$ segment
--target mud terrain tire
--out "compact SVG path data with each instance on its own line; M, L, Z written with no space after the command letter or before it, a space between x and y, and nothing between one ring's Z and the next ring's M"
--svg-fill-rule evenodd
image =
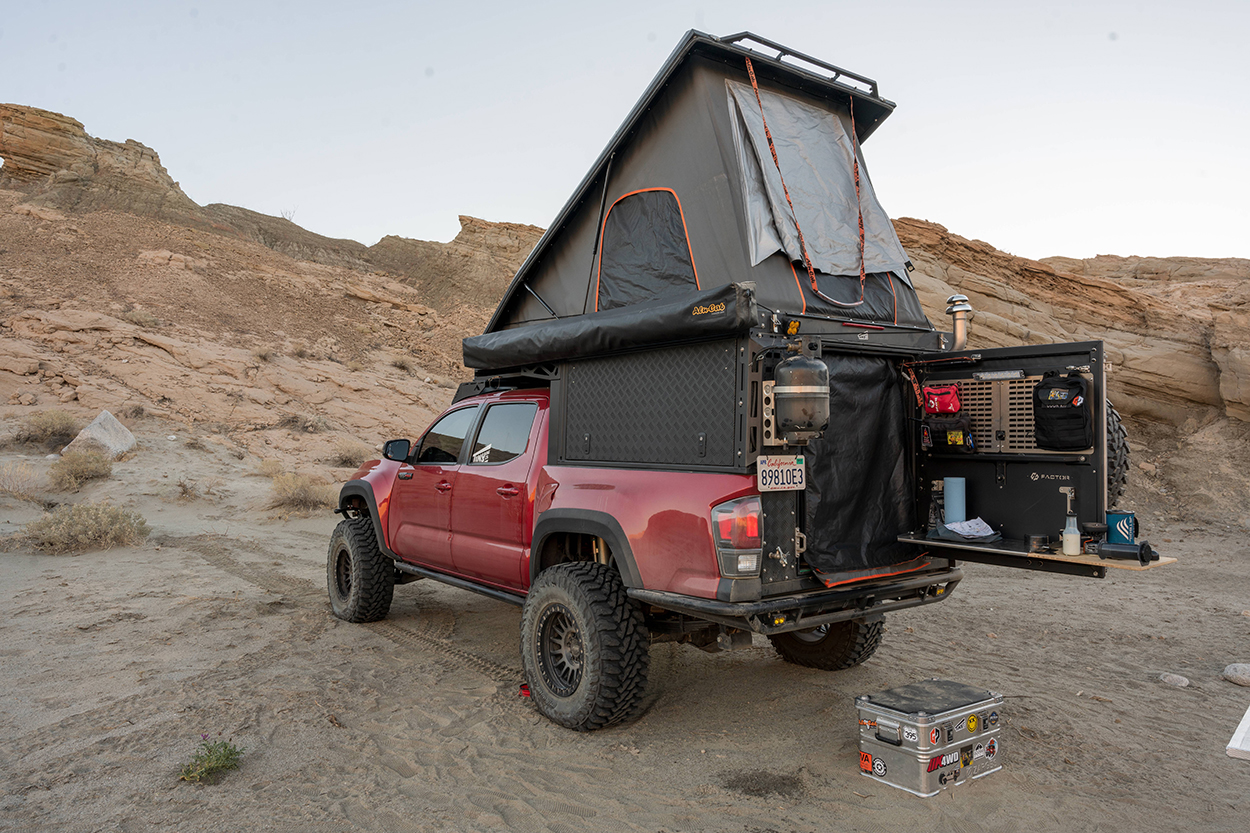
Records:
M1107 425L1106 429L1107 443L1108 478L1107 509L1113 508L1126 489L1130 464L1129 456L1130 452L1125 429L1118 412L1108 401L1107 406Z
M775 650L786 661L803 666L825 670L840 670L850 668L867 660L880 646L884 623L880 620L869 622L859 619L832 623L812 629L768 636Z
M520 628L522 665L531 696L540 713L561 726L580 731L596 730L630 717L640 705L645 690L649 665L649 634L640 610L627 596L619 575L609 566L591 562L562 563L543 571L531 586L523 608Z
M327 588L332 609L337 618L356 623L379 621L387 616L393 595L395 569L391 560L380 552L371 519L365 518L342 520L331 535L327 561Z

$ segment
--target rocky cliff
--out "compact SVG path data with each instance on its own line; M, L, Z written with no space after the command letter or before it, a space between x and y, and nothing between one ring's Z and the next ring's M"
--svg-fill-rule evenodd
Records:
M371 248L353 240L330 238L307 230L286 219L224 204L198 205L187 196L161 165L157 152L131 139L121 143L90 137L78 120L56 113L22 105L0 104L0 186L25 193L22 211L83 212L113 210L252 241L295 259L368 272L385 272L419 289L429 305L448 313L465 300L498 297L543 231L537 227L461 217L461 232L448 244L388 236Z
M1216 414L1250 420L1250 340L1246 336L1250 315L1250 260L1157 259L1101 257L1084 261L1059 258L1035 261L1008 255L981 241L965 239L934 223L904 218L894 224L918 271L911 275L931 321L946 328L945 299L957 291L968 296L977 312L969 335L971 346L996 346L1094 339L1105 340L1112 365L1110 394L1121 412L1177 425L1197 426Z

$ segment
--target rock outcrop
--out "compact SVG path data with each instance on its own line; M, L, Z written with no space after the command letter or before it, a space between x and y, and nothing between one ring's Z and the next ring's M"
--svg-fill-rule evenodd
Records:
M1106 341L1112 366L1110 393L1120 411L1180 426L1193 418L1196 425L1216 413L1250 419L1250 341L1247 337L1250 261L1103 257L1085 261L1057 258L1035 261L1009 255L981 241L967 240L934 223L902 217L894 224L917 269L912 277L931 321L945 328L945 299L956 291L968 295L977 313L970 331L970 346L997 346L1095 339Z
M480 299L489 299L492 306L502 295L511 279L543 233L543 229L529 225L490 222L463 215L459 217L461 230L450 243L442 244L390 236L385 237L368 250L370 262L387 271L401 276L420 290L427 303L439 309L448 309L464 303L480 303Z
M483 298L497 299L542 233L542 229L522 224L496 223L462 215L460 233L449 244L388 236L371 248L353 240L331 238L306 230L287 219L224 204L198 205L185 194L160 163L157 152L131 139L121 143L91 137L77 120L48 110L0 103L0 188L13 188L27 194L17 211L46 220L63 219L61 213L115 210L259 243L277 252L299 260L369 272L384 271L419 289L427 305L448 313L466 301L477 305Z
M207 222L198 205L185 194L160 163L158 153L133 139L122 143L92 138L79 121L48 110L0 103L0 157L6 162L0 170L0 184L31 190L27 205L64 211L118 210L162 219L171 222L201 226Z

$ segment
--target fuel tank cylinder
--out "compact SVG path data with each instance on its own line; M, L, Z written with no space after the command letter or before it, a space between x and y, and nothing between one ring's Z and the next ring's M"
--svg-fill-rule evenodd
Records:
M829 375L827 366L819 360L798 354L786 359L776 367L774 376L775 384L773 388L778 432L789 443L802 443L817 436L826 429L829 421L830 406Z

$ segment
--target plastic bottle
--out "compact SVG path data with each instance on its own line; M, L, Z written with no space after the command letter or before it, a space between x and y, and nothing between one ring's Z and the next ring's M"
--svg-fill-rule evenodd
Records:
M1071 513L1067 515L1066 525L1062 533L1062 551L1064 555L1073 556L1081 554L1081 546L1080 533L1077 524L1077 519L1075 514Z

